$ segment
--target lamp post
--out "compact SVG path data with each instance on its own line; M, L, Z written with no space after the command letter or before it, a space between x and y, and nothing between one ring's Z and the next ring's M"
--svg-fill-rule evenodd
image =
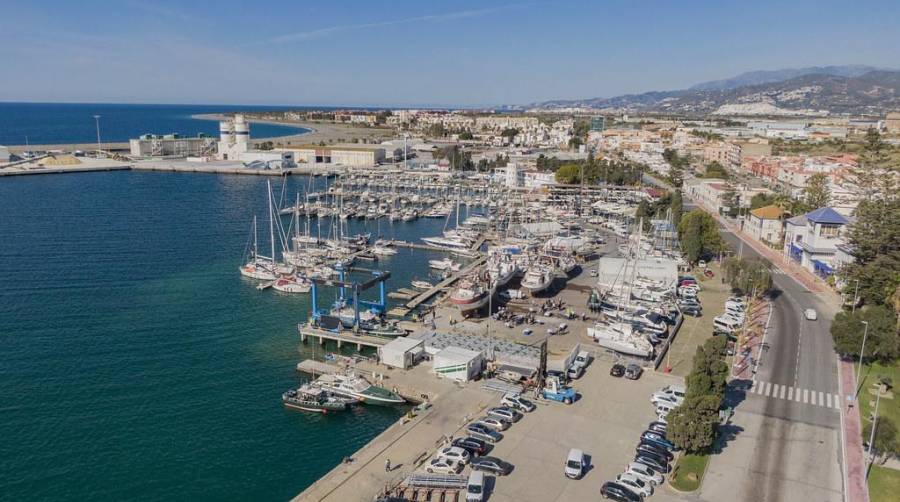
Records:
M852 308L852 313L855 313L855 311L858 301L858 293L859 281L857 278L855 281L856 285L855 286L855 291L853 303Z
M864 351L867 334L868 327L869 323L866 321L861 321L865 326L864 331L864 335L862 343L858 369L855 382L856 388L855 397L858 401L858 396L860 388L860 383L861 372L863 364Z
M873 464L872 452L875 434L877 426L878 418L878 407L880 400L881 389L881 385L879 385L877 391L872 426L870 434L869 443L867 454L869 461L869 465ZM869 468L867 470L866 476L868 477Z
M94 115L95 122L96 126L97 140L97 158L100 158L101 151L100 130L99 125L99 121L100 115Z

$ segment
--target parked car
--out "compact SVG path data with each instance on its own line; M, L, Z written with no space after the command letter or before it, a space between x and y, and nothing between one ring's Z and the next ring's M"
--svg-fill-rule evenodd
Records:
M484 500L485 482L484 472L474 471L468 476L466 491L466 502L481 502Z
M425 469L427 473L457 474L463 469L463 466L449 459L441 458L434 458L427 465Z
M644 464L636 462L632 462L627 467L625 472L633 475L649 483L654 486L657 486L663 483L664 479L663 475Z
M496 407L490 408L487 412L488 415L497 418L513 423L521 419L523 415L512 407L504 406Z
M806 310L805 308L804 314L805 318L810 321L816 321L817 319L817 311L811 308L807 308Z
M664 437L664 436L654 432L646 431L641 434L641 439L659 443L662 446L669 450L673 450L675 446Z
M582 368L586 368L589 365L593 358L590 352L583 350L576 355L572 365L581 366Z
M620 502L642 502L643 498L626 487L620 484L612 482L605 482L601 488L601 496L605 499L611 499Z
M496 431L476 423L474 423L467 426L467 431L473 438L480 439L489 443L496 443L503 439L503 435Z
M684 306L681 310L682 314L687 315L694 317L698 317L702 316L702 311L700 307L696 306Z
M644 464L658 472L665 474L669 471L669 464L656 457L644 454L639 454L634 456L634 462L636 462Z
M634 380L638 380L641 376L643 372L643 368L635 363L631 363L626 366L624 375L626 379Z
M667 462L671 462L673 458L673 454L667 450L663 448L657 447L653 443L639 443L635 450L636 454L640 454L643 453L660 456L662 458Z
M665 394L653 394L650 400L652 404L657 405L664 403L670 403L676 406L681 405L684 399L673 395Z
M610 370L610 375L614 377L622 377L625 373L626 367L619 363L615 363Z
M468 451L462 448L453 446L449 446L441 449L436 453L436 458L444 458L464 465L468 463L471 457Z
M567 377L571 380L579 379L583 376L584 372L584 367L579 365L574 365L574 364L568 368L567 373Z
M512 469L512 465L497 458L486 456L475 459L470 463L470 467L474 470L488 472L498 476L504 476L510 473Z
M647 482L632 474L624 473L616 476L616 482L624 486L630 490L643 497L650 497L653 493L653 487Z
M667 423L659 421L653 421L648 426L648 430L660 433L664 435L667 431Z
M469 452L471 456L476 456L483 455L487 450L487 444L483 440L471 437L455 438L451 443L452 446L462 448Z
M586 463L584 454L582 450L573 448L569 451L566 462L564 472L566 476L572 479L579 479L583 474Z
M513 407L524 412L532 412L537 407L532 402L516 394L506 394L501 400L502 405Z
M475 423L497 431L503 431L509 428L512 422L493 416L484 416Z

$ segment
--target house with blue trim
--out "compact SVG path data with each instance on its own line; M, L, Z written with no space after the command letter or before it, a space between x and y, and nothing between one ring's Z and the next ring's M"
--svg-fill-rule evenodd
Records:
M833 274L840 264L836 258L840 247L846 244L843 234L849 220L832 208L826 207L811 211L803 215L794 217L785 221L784 240L784 255L825 280Z

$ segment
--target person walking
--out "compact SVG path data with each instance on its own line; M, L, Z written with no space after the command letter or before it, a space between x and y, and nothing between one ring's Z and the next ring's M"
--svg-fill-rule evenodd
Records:
M385 464L385 472L390 472L391 470L391 463L389 458L387 458Z

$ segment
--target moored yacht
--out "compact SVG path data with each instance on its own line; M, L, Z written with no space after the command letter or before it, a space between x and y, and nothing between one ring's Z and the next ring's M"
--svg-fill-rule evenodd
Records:
M403 404L405 401L401 396L387 389L373 385L364 378L358 375L351 373L343 375L339 374L326 374L319 377L316 383L324 389L340 396L354 398L366 404L385 405Z

